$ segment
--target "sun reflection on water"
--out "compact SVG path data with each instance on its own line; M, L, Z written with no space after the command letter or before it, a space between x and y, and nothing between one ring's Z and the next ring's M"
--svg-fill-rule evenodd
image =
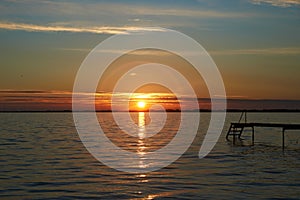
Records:
M144 162L145 157L143 156L147 153L145 151L147 147L145 145L143 138L145 138L145 133L146 135L145 128L145 113L143 112L139 112L138 115L138 126L139 130L138 135L138 146L137 153L138 153L140 157L139 166L141 168L146 168L147 166Z
M139 131L138 133L139 139L143 139L145 136L145 113L143 112L139 112L138 115L138 123Z

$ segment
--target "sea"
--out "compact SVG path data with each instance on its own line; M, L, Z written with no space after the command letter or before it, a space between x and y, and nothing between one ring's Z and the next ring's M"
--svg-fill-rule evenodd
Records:
M201 113L197 134L192 143L180 158L176 160L171 164L155 171L149 172L134 173L119 171L100 162L86 149L77 132L71 112L13 112L0 114L0 199L300 199L300 130L285 130L285 149L282 148L281 128L266 128L260 127L255 129L255 141L253 146L251 140L251 130L245 130L241 140L236 141L234 145L232 140L227 141L225 137L231 122L238 122L241 113L237 112L227 113L223 131L212 151L205 157L199 160L198 153L210 122L211 113L207 112ZM138 151L142 145L138 141L142 138L126 137L117 126L111 113L97 113L98 120L109 139L118 146L132 152ZM167 120L157 139L143 138L144 154L158 149L167 144L176 133L181 113L177 112L168 113L169 120ZM252 112L247 114L247 122L300 123L300 112ZM146 123L141 126L151 123L147 113L136 113L131 114L133 120L138 122L141 118ZM122 117L125 113L116 113ZM111 160L115 159L112 151Z

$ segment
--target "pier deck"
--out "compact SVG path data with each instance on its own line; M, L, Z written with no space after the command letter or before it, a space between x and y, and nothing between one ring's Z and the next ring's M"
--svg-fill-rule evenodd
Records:
M250 123L244 122L246 123L237 122L233 122L235 123L231 123L230 127L227 133L226 138L228 140L230 135L231 136L233 137L233 141L235 144L236 137L240 138L245 128L251 128L252 130L252 145L254 145L255 129L255 127L274 127L281 128L282 130L282 147L284 150L285 144L285 130L300 130L300 124L293 124L275 123L256 123L254 122Z

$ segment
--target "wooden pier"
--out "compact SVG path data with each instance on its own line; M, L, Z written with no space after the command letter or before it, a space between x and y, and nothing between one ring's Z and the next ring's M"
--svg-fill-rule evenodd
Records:
M255 133L255 127L270 127L281 128L282 130L282 147L284 150L285 146L285 131L288 130L300 130L300 124L294 124L274 123L247 123L247 115L244 111L241 116L239 122L232 122L226 136L226 138L228 141L230 136L232 136L233 140L233 144L237 138L240 139L243 132L245 128L251 128L252 130L252 145L254 145ZM243 116L244 113L245 117L245 122L240 122Z

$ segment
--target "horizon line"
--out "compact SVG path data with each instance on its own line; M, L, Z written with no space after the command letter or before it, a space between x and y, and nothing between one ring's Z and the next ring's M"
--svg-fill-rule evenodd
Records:
M152 110L154 111L144 110L139 111L137 110L130 110L129 112L133 112L131 113L138 112L300 112L300 109L234 109L218 110L204 109L194 110L190 110L168 109L164 111L162 110ZM93 111L89 110L79 110L75 111L71 110L0 110L0 113L10 113L33 112L64 112L68 113L73 112L104 112L102 113L109 112L127 112L129 111L124 111L120 110L116 111L108 110L97 110Z

